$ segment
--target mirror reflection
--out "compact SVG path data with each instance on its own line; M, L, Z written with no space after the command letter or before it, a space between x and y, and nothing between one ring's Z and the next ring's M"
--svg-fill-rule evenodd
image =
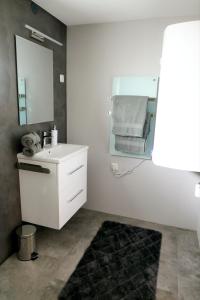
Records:
M28 40L23 38L19 36L16 36L16 48L17 70L18 99L19 121L20 125L31 124L52 121L54 120L53 91L53 51Z

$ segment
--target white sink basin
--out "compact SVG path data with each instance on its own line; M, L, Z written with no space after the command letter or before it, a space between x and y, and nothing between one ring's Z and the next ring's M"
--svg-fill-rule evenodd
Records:
M67 159L68 159L76 153L88 149L88 146L79 145L67 144L58 144L57 146L51 147L46 147L39 152L34 155L35 156L29 157L26 156L22 153L17 154L18 159L22 159L36 161L41 161L55 163L60 163Z

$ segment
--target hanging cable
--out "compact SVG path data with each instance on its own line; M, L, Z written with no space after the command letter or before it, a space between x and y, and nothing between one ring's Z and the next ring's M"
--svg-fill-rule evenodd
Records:
M123 172L113 172L113 174L116 178L120 178L125 176L128 175L132 174L135 170L143 164L146 160L147 159L144 159L142 160L135 166L130 169Z

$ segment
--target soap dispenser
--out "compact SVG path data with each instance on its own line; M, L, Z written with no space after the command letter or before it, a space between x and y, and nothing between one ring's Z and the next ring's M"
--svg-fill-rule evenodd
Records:
M54 125L54 127L51 131L51 144L52 146L56 146L57 145L58 137L58 130L56 129L56 125Z

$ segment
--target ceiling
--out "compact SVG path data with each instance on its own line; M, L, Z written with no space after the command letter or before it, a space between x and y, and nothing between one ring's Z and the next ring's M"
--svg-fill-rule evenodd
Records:
M134 20L153 18L178 17L181 16L200 16L200 0L35 0L33 1L67 25L87 24L96 23L101 23Z

